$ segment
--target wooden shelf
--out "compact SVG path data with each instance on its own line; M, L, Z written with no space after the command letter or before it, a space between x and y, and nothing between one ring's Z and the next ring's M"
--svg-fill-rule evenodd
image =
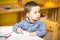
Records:
M2 14L5 13L3 14L14 12L19 12L24 10L22 7L21 9L17 9L5 10L0 10L0 14Z
M24 11L24 8L20 8L22 9L17 9L5 10L0 10L0 14L2 14L5 13L3 14L14 12L20 12ZM51 9L48 7L41 7L41 9ZM53 8L59 8L56 6L54 7L50 7Z
M5 13L17 12L25 11L24 10L24 5L22 4L18 4L22 7L20 9L16 9L6 10L0 10L0 14ZM41 9L45 9L56 8L60 7L60 4L59 6L60 3L55 3L56 5L53 7L41 7ZM6 4L5 3L5 5L6 5ZM15 5L15 4L14 3L14 5ZM16 5L17 5L17 4L16 3Z
M54 7L41 7L41 9L48 9L55 8L59 8L56 6Z

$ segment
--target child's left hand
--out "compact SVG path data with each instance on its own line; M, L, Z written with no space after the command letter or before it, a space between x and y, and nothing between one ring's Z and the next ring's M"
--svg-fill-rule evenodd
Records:
M28 35L32 36L36 36L37 35L36 32L32 32Z

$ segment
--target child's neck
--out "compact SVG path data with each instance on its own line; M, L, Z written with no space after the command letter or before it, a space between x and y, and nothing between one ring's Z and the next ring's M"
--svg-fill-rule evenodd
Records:
M30 18L28 18L31 23L33 23L37 21L38 20L34 20Z

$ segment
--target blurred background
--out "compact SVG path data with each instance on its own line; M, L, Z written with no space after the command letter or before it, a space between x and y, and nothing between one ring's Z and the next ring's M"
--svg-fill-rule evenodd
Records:
M59 19L60 15L60 0L0 0L0 26L12 26L17 23L24 19L26 16L24 10L24 6L26 2L30 1L34 1L38 3L41 7L41 9L40 14L41 12L41 17L44 17L51 21L56 22L58 22L59 26L58 40L60 40L59 36L60 38L60 33L59 35L60 31L60 17ZM50 39L46 39L48 40L51 40L52 34L52 33L47 34L50 35L46 37Z

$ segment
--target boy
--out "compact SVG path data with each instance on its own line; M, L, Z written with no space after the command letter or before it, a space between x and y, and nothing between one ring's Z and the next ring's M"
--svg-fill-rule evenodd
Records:
M46 26L45 25L40 18L40 6L36 3L32 1L31 1L29 2L28 2L25 4L24 9L26 13L27 18L26 18L22 21L17 24L13 27L13 31L17 33L19 33L23 30L25 30L30 33L28 34L31 36L35 36L44 37L47 33Z

